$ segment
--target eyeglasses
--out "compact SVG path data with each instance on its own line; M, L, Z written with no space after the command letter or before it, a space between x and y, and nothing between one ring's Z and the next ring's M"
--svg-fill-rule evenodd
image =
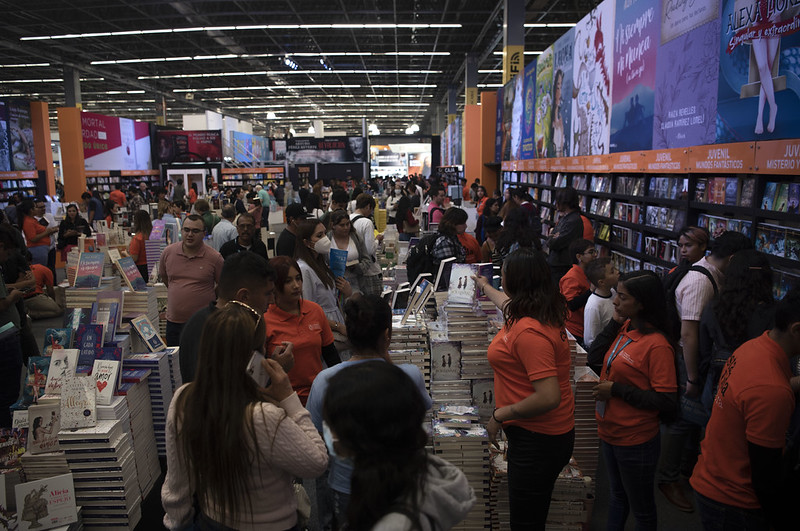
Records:
M181 230L185 233L190 234L200 234L206 231L203 230L205 229L194 229L185 227Z
M583 253L581 254L597 255L598 253L597 249L593 248L591 249L589 249Z
M231 300L228 304L234 304L246 309L256 318L255 329L257 329L263 316L262 314L247 304L240 301L235 300Z

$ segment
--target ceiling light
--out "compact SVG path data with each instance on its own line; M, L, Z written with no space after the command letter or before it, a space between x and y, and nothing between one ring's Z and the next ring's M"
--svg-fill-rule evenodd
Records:
M354 88L360 88L363 86L359 84L328 85L321 84L317 85L276 85L266 86L218 87L183 89L173 89L173 92L178 93L208 92L219 91L261 90L292 89L331 89Z
M503 71L504 70L496 69L486 69L484 70L478 70L479 75L480 74L491 74L502 73Z
M266 118L269 120L275 120L277 117L275 113L276 112L271 111L269 113L268 111Z
M496 83L492 84L478 84L477 87L480 88L488 88L501 87L504 85L501 83Z
M294 136L296 133L295 129L294 128L290 128L289 131L290 134Z
M539 55L543 53L542 51L526 51L525 50L524 55ZM503 51L496 51L492 53L495 55L503 55Z
M567 28L576 26L576 23L525 23L524 26L526 28Z
M310 134L315 134L315 129L312 124L308 129L307 132Z
M5 68L34 67L46 67L50 66L50 63L27 63L25 64L12 64L0 65L0 68Z

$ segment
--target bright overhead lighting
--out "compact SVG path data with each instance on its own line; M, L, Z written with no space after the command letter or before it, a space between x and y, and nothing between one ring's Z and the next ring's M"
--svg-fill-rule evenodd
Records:
M526 28L567 28L576 26L576 23L525 23L524 26Z
M501 87L504 85L500 83L496 83L494 84L478 84L477 87L480 88L488 88Z
M287 89L329 89L352 88L362 88L361 84L329 85L321 85L283 85L261 86L226 87L213 87L193 89L173 89L173 92L178 93L208 92L213 91L229 91L252 90L264 90Z
M372 88L437 88L439 85L429 84L388 84L386 85L374 84L369 86Z
M24 64L12 64L0 65L0 68L5 68L34 67L46 67L50 66L50 63L26 63Z
M46 83L59 82L63 82L63 79L59 78L55 78L51 79L31 79L9 80L3 80L2 83Z
M542 51L526 51L525 50L524 55L539 55L543 53ZM503 55L503 51L494 51L493 54L496 55Z
M271 111L267 113L267 117L265 117L269 120L275 120L277 117L275 113L276 112Z
M213 26L155 29L122 31L51 35L47 36L40 36L20 37L21 41L89 38L116 36L139 35L169 33L182 33L216 31L240 31L274 29L397 29L426 29L461 28L462 24L436 24L278 24L256 25L226 26Z
M449 56L451 52L419 51L400 51L398 52L305 52L292 53L236 54L197 56L160 57L125 59L105 60L91 61L91 65L126 64L177 61L208 60L209 59L244 59L278 57L319 57L317 58L344 56L409 56L413 57L436 56ZM30 66L48 66L48 64L42 64Z
M288 75L297 74L301 75L312 74L365 74L401 74L405 75L420 74L439 74L443 72L439 70L341 70L317 69L315 70L294 70L272 71L249 71L210 73L183 74L145 76L138 76L138 80L166 79L189 78L226 77L268 75Z
M309 125L308 131L307 129L308 134L315 134L315 129L312 124L310 127Z
M480 74L489 74L502 73L503 71L504 70L496 69L486 69L484 70L478 70L479 75Z

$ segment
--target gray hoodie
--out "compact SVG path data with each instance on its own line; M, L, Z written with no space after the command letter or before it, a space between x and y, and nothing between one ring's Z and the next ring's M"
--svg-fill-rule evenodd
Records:
M441 531L448 530L463 520L476 501L474 492L463 472L458 468L438 456L429 456L429 463L425 489L420 498L421 513L419 518L422 531ZM403 513L389 513L375 524L372 531L410 531L412 527L412 520Z

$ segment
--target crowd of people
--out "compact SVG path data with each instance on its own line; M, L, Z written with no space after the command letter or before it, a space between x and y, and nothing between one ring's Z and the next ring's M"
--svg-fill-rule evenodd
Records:
M598 376L595 412L610 495L607 529L622 530L631 512L639 530L657 528L656 492L681 511L698 511L705 529L790 529L790 495L796 493L800 432L794 408L800 377L794 375L789 359L800 354L800 289L791 290L780 302L773 299L771 262L742 233L726 232L712 240L704 229L688 225L679 231L680 264L662 278L649 271L619 272L608 256L598 256L590 222L581 214L575 189L555 190L556 223L544 222L525 187L490 194L477 182L464 188L460 205L448 196L446 179L372 180L349 191L345 183L333 182L323 211L321 184L286 193L260 187L217 191L228 200L216 216L206 198L179 183L152 191L141 185L126 195L119 187L105 199L87 191L81 204L69 204L59 226L47 218L43 201L22 201L0 225L0 326L9 323L19 332L0 337L0 425L10 424L7 406L16 401L23 358L38 351L26 315L47 315L53 282L55 251L69 251L97 220L115 221L117 207L131 209L134 235L128 251L145 276L144 242L153 228L153 218L135 205L156 202L161 219L183 218L178 236L163 251L157 270L168 291L166 344L179 346L183 382L170 407L167 428L168 471L161 495L169 529L300 529L296 491L314 488L319 529L448 529L461 520L476 501L462 471L426 452L422 419L432 403L418 368L390 362L391 309L384 300L374 210L383 206L402 241L418 235L422 225L433 231L429 259L435 269L445 258L464 263L492 262L501 272L501 291L485 277L476 277L477 286L501 309L505 324L488 349L487 358L494 371L495 408L487 427L491 443L506 438L511 529L545 529L554 482L572 454L576 427L568 333L588 351L588 363ZM259 234L278 195L283 195L286 226L277 239L271 260ZM347 253L344 274L333 273L331 249ZM475 237L467 233L469 202L476 207Z

